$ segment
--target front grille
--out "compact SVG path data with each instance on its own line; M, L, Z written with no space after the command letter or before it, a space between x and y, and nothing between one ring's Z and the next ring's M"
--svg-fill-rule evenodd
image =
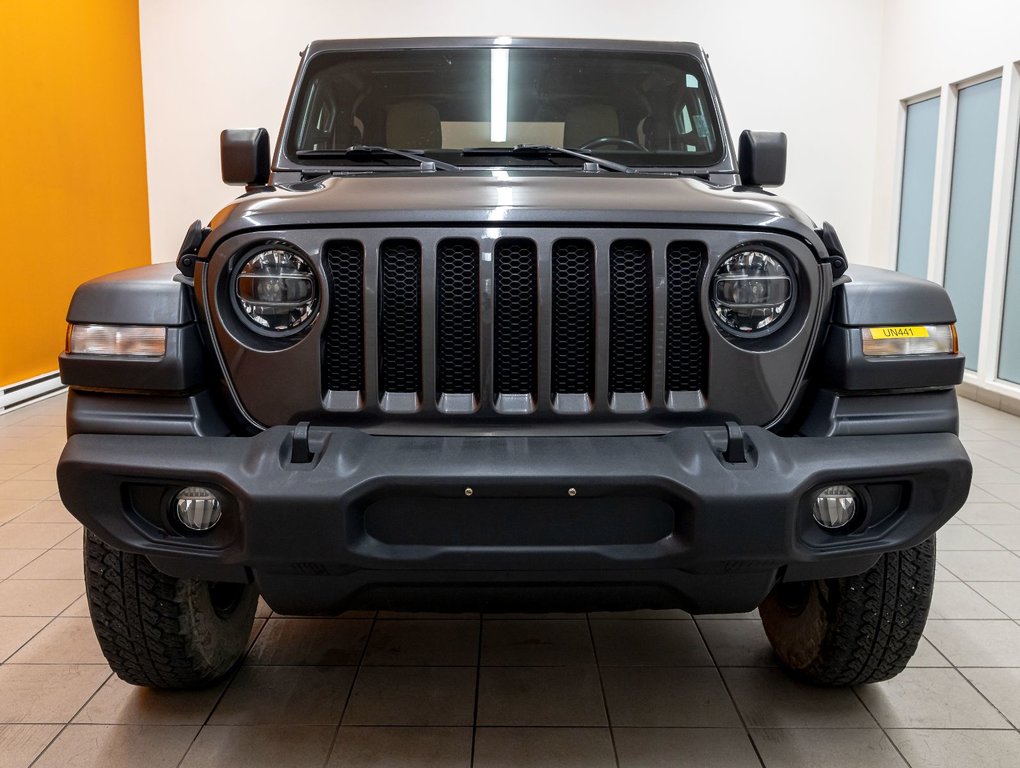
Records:
M653 407L679 409L697 407L697 400L675 394L707 392L708 341L700 301L706 249L701 242L587 238L579 235L557 239L505 237L486 247L476 237L451 237L437 240L383 239L372 244L351 240L329 241L323 250L329 293L329 317L323 337L323 386L326 391L357 392L359 397L329 398L333 410L383 409L404 412L517 414L639 412ZM365 259L378 251L377 269Z
M706 387L707 371L706 359L707 335L700 317L698 302L698 282L703 260L700 245L675 241L668 248L666 256L667 281L666 350L666 391L701 391Z
M591 394L594 390L595 326L595 272L593 244L585 239L559 240L554 244L552 254L552 391L558 394Z
M533 241L515 238L498 241L494 253L495 293L494 326L494 374L495 392L499 394L532 394L536 388L537 278L536 247Z
M450 394L475 394L479 388L479 250L476 242L465 239L450 239L440 242L437 255L436 303L437 307L436 349L436 375L438 392Z
M364 387L363 305L364 250L361 243L349 240L332 242L324 249L326 270L329 277L330 297L330 312L328 325L325 334L323 371L327 390L360 392Z
M383 392L398 393L416 393L420 391L421 372L421 248L417 242L409 240L390 240L384 242L380 250L379 363L380 388Z
M611 393L649 393L651 374L652 288L652 269L649 245L642 241L618 241L612 244L610 255L610 340L609 385Z

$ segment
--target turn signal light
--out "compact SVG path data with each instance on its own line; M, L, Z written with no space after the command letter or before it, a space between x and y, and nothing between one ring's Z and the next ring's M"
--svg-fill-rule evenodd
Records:
M955 325L919 325L915 326L893 326L862 328L863 352L864 356L889 356L953 354L958 353L958 344Z
M73 354L150 357L163 357L166 352L166 328L154 326L123 326L88 324L73 324L69 326L66 343L66 352Z

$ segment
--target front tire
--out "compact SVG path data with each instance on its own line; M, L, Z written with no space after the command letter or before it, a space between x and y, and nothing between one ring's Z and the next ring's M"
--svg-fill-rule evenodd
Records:
M171 689L200 687L211 684L229 672L244 654L253 623L259 593L252 584L225 584L171 577L157 570L145 557L122 552L111 547L86 530L84 546L86 592L94 629L101 648L113 671L126 682L147 687Z
M850 577L777 585L759 608L762 623L780 664L798 678L817 685L846 686L888 680L903 670L915 652L927 619L934 582L935 560L935 536L905 551L887 553L866 573Z

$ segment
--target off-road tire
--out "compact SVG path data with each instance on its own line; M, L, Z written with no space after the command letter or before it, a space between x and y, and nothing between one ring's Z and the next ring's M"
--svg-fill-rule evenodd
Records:
M122 679L135 685L168 689L200 687L211 684L231 670L244 653L253 624L258 595L254 585L221 585L198 580L171 577L159 571L145 557L117 551L86 530L84 546L86 593L93 625L101 648L113 671Z
M759 608L763 626L780 664L798 678L817 685L844 686L883 681L892 678L904 669L915 652L928 616L934 581L935 559L935 536L915 547L883 555L876 565L864 573L851 577L778 585Z

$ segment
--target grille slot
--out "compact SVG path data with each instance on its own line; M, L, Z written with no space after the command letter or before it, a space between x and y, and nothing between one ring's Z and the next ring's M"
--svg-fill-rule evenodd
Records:
M388 393L418 393L421 389L421 247L415 240L387 240L382 243L380 251L379 340L379 374L381 391Z
M704 249L699 243L673 242L668 245L666 256L667 291L666 338L666 391L703 391L707 383L707 369L706 362L707 336L701 317L698 298L700 275L704 261Z
M552 359L551 363L552 391L559 394L589 394L594 391L595 315L594 246L590 241L574 239L556 241L552 253Z
M610 250L610 313L609 388L611 393L649 393L651 388L652 306L652 283L651 252L648 242L635 240L613 241Z
M364 391L363 304L364 250L360 241L331 241L325 248L325 259L330 288L330 316L325 334L323 372L325 389L335 391Z
M436 278L437 338L437 391L442 394L475 394L479 392L479 247L474 241L465 239L451 239L440 242L437 252Z
M514 238L497 241L494 253L494 375L494 389L497 394L521 395L534 393L536 388L537 286L537 253L535 243L527 239Z

